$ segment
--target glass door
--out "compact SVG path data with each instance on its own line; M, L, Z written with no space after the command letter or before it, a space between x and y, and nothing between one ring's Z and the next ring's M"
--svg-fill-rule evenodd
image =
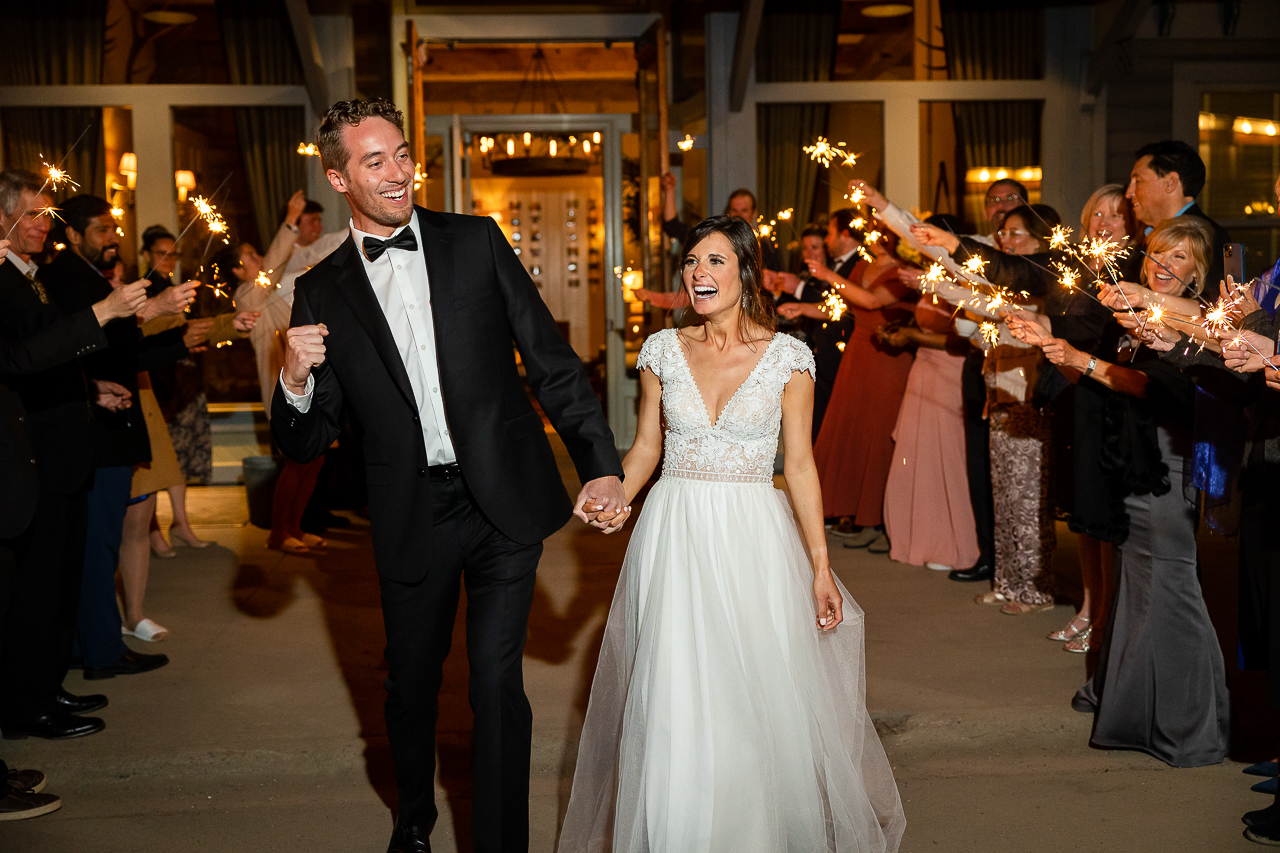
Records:
M628 447L635 433L637 384L634 368L636 346L628 347L626 337L628 306L624 298L624 258L622 136L632 128L630 115L520 114L516 115L426 116L423 129L429 149L438 142L440 154L425 172L428 198L438 200L446 211L489 216L495 220L525 266L566 339L581 359L601 396L619 448Z

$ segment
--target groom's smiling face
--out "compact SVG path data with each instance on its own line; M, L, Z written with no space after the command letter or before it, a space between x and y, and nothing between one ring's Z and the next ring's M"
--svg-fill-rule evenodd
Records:
M407 221L412 209L412 183L415 169L403 134L394 124L378 117L371 117L343 129L343 144L347 154L346 166L342 171L330 170L328 174L335 189L346 195L354 210L383 228L395 228ZM369 231L357 221L355 227Z

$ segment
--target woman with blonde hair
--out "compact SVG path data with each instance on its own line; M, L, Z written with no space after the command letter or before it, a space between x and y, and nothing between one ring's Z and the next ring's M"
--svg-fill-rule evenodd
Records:
M1152 350L1170 348L1179 336L1157 325L1142 348L1134 338L1127 364L1084 354L1053 334L1051 323L1016 317L1009 320L1010 330L1042 348L1048 360L1109 391L1103 449L1103 465L1131 490L1124 504L1129 517L1129 536L1116 550L1117 588L1097 670L1072 705L1096 713L1091 743L1096 747L1137 749L1178 767L1217 764L1225 758L1228 744L1228 696L1223 658L1199 585L1196 554L1197 494L1190 484L1194 388L1184 372ZM1125 288L1143 306L1163 305L1177 311L1204 288L1214 236L1205 221L1185 216L1161 222L1148 238L1140 287ZM1115 286L1103 298L1127 314Z

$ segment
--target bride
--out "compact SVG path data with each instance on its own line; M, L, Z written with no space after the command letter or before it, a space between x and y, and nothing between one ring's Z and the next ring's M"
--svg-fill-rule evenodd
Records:
M614 853L792 853L896 851L905 825L898 791L865 705L863 617L828 565L819 485L810 440L815 366L808 348L788 335L776 334L771 303L762 291L758 241L742 219L716 216L696 225L685 242L681 277L698 319L689 328L663 330L647 338L639 355L641 391L637 436L623 463L629 503L663 459L662 476L650 492L631 539L612 604L583 728L573 786L558 849L563 853L610 851ZM781 427L790 500L773 486L773 464ZM618 529L630 507L617 519L596 518Z

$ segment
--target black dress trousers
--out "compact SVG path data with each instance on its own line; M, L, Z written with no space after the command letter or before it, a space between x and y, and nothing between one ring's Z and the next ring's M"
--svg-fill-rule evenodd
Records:
M434 797L435 738L443 664L449 652L461 583L467 591L466 635L470 670L469 700L474 716L473 742L474 784L472 827L474 848L478 853L527 852L532 711L524 691L522 660L542 543L523 546L497 531L475 504L462 478L432 481L433 524L430 568L421 582L403 583L381 576L381 596L387 640L386 720L396 768L401 826L434 827L438 814Z
M975 347L966 356L962 372L962 398L963 402L967 469L970 495L980 552L979 565L994 565L994 508L991 476L989 423L983 415L988 392L981 369L986 355Z

